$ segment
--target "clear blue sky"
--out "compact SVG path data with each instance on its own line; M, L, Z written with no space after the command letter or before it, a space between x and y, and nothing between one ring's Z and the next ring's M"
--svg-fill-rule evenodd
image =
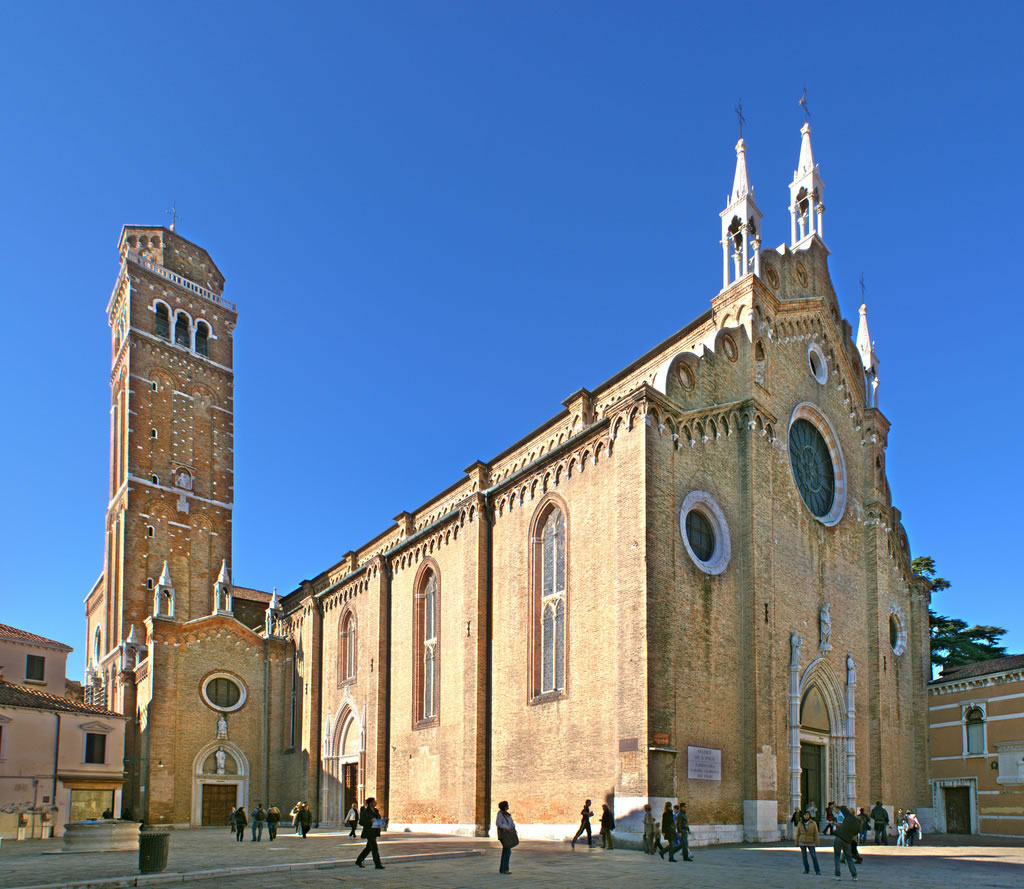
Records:
M591 388L700 313L720 286L719 218L733 175L736 99L742 95L750 169L771 246L788 238L787 187L798 159L801 88L808 85L816 154L824 179L832 273L845 316L856 325L861 271L882 368L881 406L892 422L888 472L915 554L932 554L954 587L934 602L939 611L1007 627L1010 650L1024 651L1024 622L1015 556L1020 540L1022 408L1019 350L1022 227L1020 5L838 4L516 3L5 4L1 13L0 106L5 120L0 150L5 386L0 620L74 644L69 672L82 675L83 598L101 569L108 458L109 336L104 309L117 272L116 243L122 223L167 224L166 210L177 200L182 234L207 247L228 279L226 295L237 303L235 581L287 592L455 480L474 459L487 459L559 410L561 400L583 385Z

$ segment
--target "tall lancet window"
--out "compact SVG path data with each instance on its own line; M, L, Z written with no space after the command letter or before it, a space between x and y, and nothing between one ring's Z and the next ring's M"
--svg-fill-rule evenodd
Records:
M539 627L537 678L535 693L543 695L564 691L566 684L566 624L567 612L566 589L566 530L564 513L553 504L541 517L539 537L535 539L538 585L536 600L538 605Z
M418 580L414 602L414 619L416 635L414 673L414 724L422 726L434 723L438 719L439 705L439 574L432 568L428 568Z
M355 678L356 672L356 624L354 615L350 611L342 619L339 637L339 682L344 683Z

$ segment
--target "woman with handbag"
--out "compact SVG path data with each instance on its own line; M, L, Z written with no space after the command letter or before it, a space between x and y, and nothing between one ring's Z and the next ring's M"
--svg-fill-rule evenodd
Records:
M514 822L509 811L509 804L506 800L498 803L499 810L496 817L495 823L497 828L499 841L502 847L502 851L499 869L500 874L510 874L509 868L511 851L514 846L518 845L519 841Z

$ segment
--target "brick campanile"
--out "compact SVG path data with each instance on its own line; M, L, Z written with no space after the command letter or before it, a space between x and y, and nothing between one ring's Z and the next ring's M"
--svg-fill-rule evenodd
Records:
M120 270L106 311L112 331L110 486L106 517L103 573L87 598L87 674L94 696L119 709L125 707L123 682L115 681L125 665L126 643L133 631L138 640L146 639L145 618L157 612L185 622L213 611L214 586L223 562L231 568L233 486L233 394L232 339L237 316L235 306L223 298L224 278L206 251L164 227L125 226L119 241Z

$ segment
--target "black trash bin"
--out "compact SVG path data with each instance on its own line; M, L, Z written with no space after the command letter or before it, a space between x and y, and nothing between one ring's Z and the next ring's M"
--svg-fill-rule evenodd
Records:
M142 874L163 872L167 866L169 846L169 831L141 828L139 839L139 869Z

